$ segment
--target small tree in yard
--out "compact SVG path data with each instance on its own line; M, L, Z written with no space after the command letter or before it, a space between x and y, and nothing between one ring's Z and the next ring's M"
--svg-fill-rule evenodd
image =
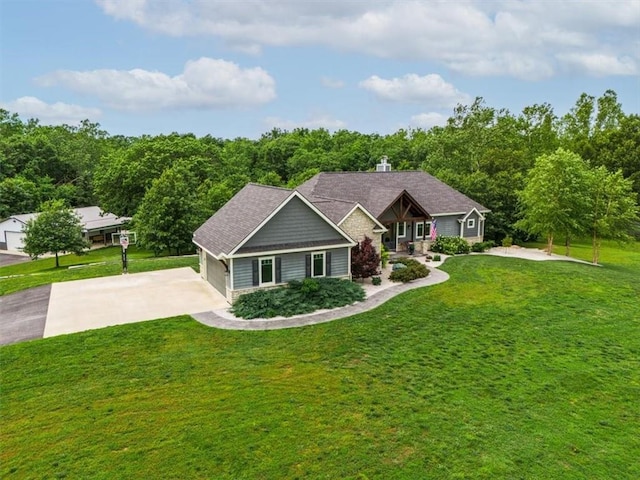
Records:
M379 269L381 258L373 246L371 238L365 236L365 238L358 244L352 248L351 255L351 270L352 278L358 278L362 279L381 274Z
M81 255L89 246L89 242L83 238L82 225L78 216L60 200L54 200L44 204L42 212L35 218L28 221L25 228L24 252L30 255L33 260L45 253L55 253L56 267L59 267L58 252L72 252Z
M602 166L590 171L590 199L591 207L589 213L589 217L592 240L592 260L593 264L598 264L601 239L606 238L621 240L629 240L633 237L629 234L634 223L638 221L638 208L635 202L635 194L631 180L624 179L620 171L612 173Z
M547 251L550 256L552 252L554 238L555 234L563 234L568 237L584 233L588 222L587 215L589 207L588 188L588 167L579 155L559 148L554 154L544 155L537 158L534 167L529 171L525 188L520 194L520 200L522 211L522 218L516 223L517 227L534 234L544 235L547 240Z

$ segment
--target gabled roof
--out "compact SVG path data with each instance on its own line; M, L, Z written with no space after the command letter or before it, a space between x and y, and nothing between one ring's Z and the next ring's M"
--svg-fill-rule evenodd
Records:
M290 196L292 191L288 189L267 186L250 183L243 188L211 217L195 231L193 239L200 246L216 257L222 254L228 254L232 251L246 238Z
M400 194L405 190L432 216L448 214L465 214L474 208L481 212L489 212L487 208L423 171L392 171L390 172L324 172L318 174L300 186L298 190L308 197L323 197L355 202L359 203L375 216L379 217Z
M475 208L471 210L465 215L461 218L457 220L462 223L466 221L469 216L475 211L478 215L480 219L481 220L485 220L485 216L481 213Z
M245 251L243 247L263 226L293 198L298 198L325 222L333 228L344 240L332 243L341 244L353 244L353 240L346 234L320 209L297 191L282 188L249 183L201 226L194 234L193 241L216 257L225 256L241 256L239 252L242 247L242 255L256 251L260 251L262 247L250 248ZM316 246L313 241L297 245L292 244L282 245L288 249L312 247ZM322 245L329 245L331 241L321 241Z
M379 233L384 233L388 231L388 229L382 225L378 219L376 218L367 210L358 203L356 203L350 211L346 214L343 217L338 223L339 226L346 221L349 216L357 209L361 211L369 218L374 222L375 226L372 232Z

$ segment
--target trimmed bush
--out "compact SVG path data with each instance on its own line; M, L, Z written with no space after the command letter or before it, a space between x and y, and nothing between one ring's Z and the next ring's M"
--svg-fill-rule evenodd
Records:
M434 261L436 262L441 261L441 255L437 254L438 255L434 255L433 260Z
M351 304L355 302L364 300L365 294L361 286L350 281L333 278L307 278L302 281L290 281L288 286L267 290L260 290L240 296L231 309L232 313L238 317L246 319L265 318L271 318L279 315L286 317L313 312L319 309L331 309Z
M405 283L420 278L428 277L429 271L425 265L414 259L406 258L399 258L395 260L396 264L389 278L390 280ZM396 265L404 265L405 268L394 269Z
M475 243L471 246L471 250L472 252L481 253L495 246L495 243L492 241L487 241L483 242L479 242Z
M502 239L502 246L506 248L507 247L511 247L513 244L513 240L511 236L507 236Z
M372 283L374 286L378 286L381 285L382 281L380 277L379 276L375 276L373 277L372 278Z
M471 248L467 241L463 238L454 236L452 237L442 236L438 236L435 241L431 246L432 251L448 255L463 254L467 254L470 252Z

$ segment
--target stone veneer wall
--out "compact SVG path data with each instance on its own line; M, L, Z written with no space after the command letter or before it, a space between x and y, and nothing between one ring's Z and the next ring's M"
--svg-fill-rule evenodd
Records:
M381 248L382 244L381 239L381 234L375 233L373 231L376 225L375 222L360 209L358 208L348 217L344 220L340 226L340 228L354 240L360 242L367 236L372 239L372 243L377 253L381 254Z

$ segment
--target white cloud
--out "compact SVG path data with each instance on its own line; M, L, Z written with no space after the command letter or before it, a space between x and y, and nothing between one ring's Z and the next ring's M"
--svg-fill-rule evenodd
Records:
M464 0L453 2L429 2L418 0L380 0L365 2L329 0L318 2L279 0L246 0L239 2L224 0L96 0L105 13L118 19L131 21L147 29L175 36L213 36L223 39L228 45L246 52L259 53L263 46L317 45L383 57L438 62L456 72L474 75L505 75L532 80L550 77L562 69L583 68L570 60L571 55L595 56L605 54L628 67L615 69L609 73L615 75L637 70L638 59L634 50L640 16L637 0L618 0L614 2L571 0L560 2L525 0Z
M322 78L321 76L321 81L322 85L328 88L337 89L342 88L345 86L345 82L341 80L325 76L323 76Z
M411 126L418 127L427 130L435 126L443 126L447 123L448 117L445 115L435 112L429 112L427 113L422 113L411 117L410 122Z
M215 108L255 106L269 102L276 97L274 80L265 70L258 68L243 69L236 64L228 61L203 57L186 63L184 70L180 75L170 76L163 72L135 69L127 71L121 70L106 70L80 71L60 70L45 75L37 79L38 84L45 86L61 85L75 92L96 97L115 109L134 111L180 108Z
M320 114L322 115L315 115L303 121L295 121L282 119L278 117L269 117L265 118L263 123L268 129L277 128L290 131L296 128L304 128L313 129L324 128L331 131L339 130L346 128L346 123L340 120L333 118L328 115Z
M637 63L629 57L618 58L614 56L603 53L573 53L557 55L570 69L577 70L590 75L602 77L610 75L637 75L639 71Z
M44 124L50 124L54 125L65 124L75 124L86 119L94 120L102 114L101 110L96 108L89 108L76 105L59 102L49 104L35 97L29 96L25 96L10 102L0 103L0 107L12 112L17 113L24 118L35 118L40 120Z
M464 103L468 101L469 97L455 88L452 84L445 82L443 78L436 74L421 76L414 74L408 74L400 78L384 79L374 75L359 83L359 86L373 93L380 99L394 102L417 103L440 107L452 107L459 103Z

